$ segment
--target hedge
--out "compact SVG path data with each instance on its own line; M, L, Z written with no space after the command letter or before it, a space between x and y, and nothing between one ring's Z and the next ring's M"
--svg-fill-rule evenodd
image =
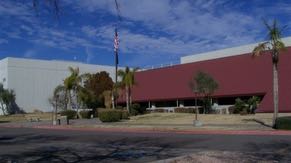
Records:
M67 116L68 119L75 119L77 114L77 112L73 110L64 110L66 111L62 111L60 112L61 116Z
M103 109L98 111L98 115L99 119L103 122L116 122L121 120L122 116L122 112L121 110L113 109Z
M123 110L121 115L121 119L129 119L129 115L128 111L124 110Z
M80 111L80 114L83 119L90 119L91 117L91 113L93 112L89 111Z
M131 105L130 108L130 115L137 116L135 115L144 114L146 110L146 108L145 107L141 107L140 104L136 103L135 103Z
M291 130L291 116L287 116L289 117L279 117L276 119L274 128L276 129Z

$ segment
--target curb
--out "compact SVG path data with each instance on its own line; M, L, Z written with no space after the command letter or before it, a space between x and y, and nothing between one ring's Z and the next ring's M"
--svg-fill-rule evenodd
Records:
M99 127L93 128L87 128L68 126L49 126L51 125L43 126L29 126L9 125L2 125L4 126L0 126L0 127L7 128L31 128L40 129L59 130L78 131L105 132L126 133L135 133L156 134L178 134L199 135L258 135L265 136L263 135L270 136L268 135L281 136L291 136L291 131L283 130L268 130L270 131L262 130L257 130L259 131L251 130L203 130L199 129L195 130L188 130L166 129L160 129L132 128L103 128Z

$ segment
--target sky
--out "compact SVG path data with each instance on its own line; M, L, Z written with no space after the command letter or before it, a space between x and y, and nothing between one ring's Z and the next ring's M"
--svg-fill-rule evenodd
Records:
M118 28L120 44L119 51L119 60L120 66L147 68L156 67L179 63L180 57L215 50L258 42L267 39L266 30L262 20L264 19L270 23L276 19L281 27L288 26L282 31L283 37L291 36L291 0L194 0L118 0L121 17L121 21L118 19L114 0L59 0L60 15L56 17L51 7L45 1L40 0L38 9L32 7L32 0L0 0L0 59L7 57L32 58L37 59L74 61L91 64L114 65L114 28Z

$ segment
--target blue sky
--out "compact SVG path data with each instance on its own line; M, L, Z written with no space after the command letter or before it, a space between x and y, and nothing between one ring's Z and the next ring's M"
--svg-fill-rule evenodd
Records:
M289 26L283 32L283 36L291 36L291 0L255 0L251 1L229 0L159 0L119 0L122 20L119 24L120 52L119 58L121 66L129 66L145 68L155 66L178 63L181 56L252 43L266 39L266 30L262 22L262 17L271 22L275 17L281 25ZM60 0L60 17L56 20L48 6L42 2L40 6L41 11L37 14L32 7L31 0L0 0L0 58L13 57L34 58L38 59L79 61L84 63L114 65L113 44L114 30L117 20L114 0Z

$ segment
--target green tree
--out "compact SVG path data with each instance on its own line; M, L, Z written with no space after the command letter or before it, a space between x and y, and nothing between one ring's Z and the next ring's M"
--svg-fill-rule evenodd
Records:
M255 109L256 110L258 105L260 102L260 98L257 96L253 96L247 100L248 107L251 113L255 113Z
M87 105L91 107L89 108L96 108L101 106L104 107L104 92L107 91L112 91L114 83L108 73L104 71L102 71L95 74L90 74L87 79L87 80L84 81L84 88L85 86L86 90L90 90L91 96L91 98L87 98L86 106Z
M209 113L211 105L211 96L214 92L214 91L218 89L219 86L217 82L208 74L201 71L197 72L190 81L190 84L189 84L192 91L201 94L204 98L204 113Z
M278 85L278 67L280 51L283 49L285 49L285 45L284 44L281 40L281 35L282 29L279 28L276 21L274 19L273 24L269 25L265 20L264 23L268 31L268 41L263 42L257 45L254 49L252 55L254 57L260 56L263 54L268 54L263 52L268 51L270 51L272 56L273 70L273 99L274 107L273 122L273 126L275 126L275 123L278 116L278 105L279 99L278 92L279 94Z
M15 103L16 97L16 96L13 90L5 89L1 83L0 84L0 99L1 107L3 114L4 115L8 114L12 114L16 113L18 108L14 108L17 106L12 105Z
M2 84L0 82L0 97L1 109L3 113L3 115L6 115L6 108L4 103L2 99L3 94L5 90Z
M57 117L58 109L60 108L64 108L62 109L66 108L67 104L66 100L65 89L62 85L57 86L54 90L53 97L49 99L49 101L52 105L54 110L53 111L53 125L56 125L57 123Z
M245 101L239 98L236 98L235 100L235 104L234 106L235 108L233 112L236 114L242 113L241 114L245 113L244 114L248 113L248 110L247 105Z
M130 69L129 67L126 67L125 70L120 70L118 71L118 75L121 79L121 80L120 84L123 89L125 89L126 97L127 111L130 112L130 109L129 109L132 102L131 91L132 87L136 84L134 74L135 76L135 72L139 69L137 68L135 68L131 70Z
M62 92L65 94L66 107L65 108L66 110L71 109L72 109L73 101L73 97L75 97L75 103L77 99L78 101L78 92L82 90L82 82L86 77L87 79L88 74L84 74L80 75L79 70L79 68L75 68L69 67L70 75L66 78L64 79L63 84L56 87L54 93L56 95ZM78 110L78 105L77 108Z

